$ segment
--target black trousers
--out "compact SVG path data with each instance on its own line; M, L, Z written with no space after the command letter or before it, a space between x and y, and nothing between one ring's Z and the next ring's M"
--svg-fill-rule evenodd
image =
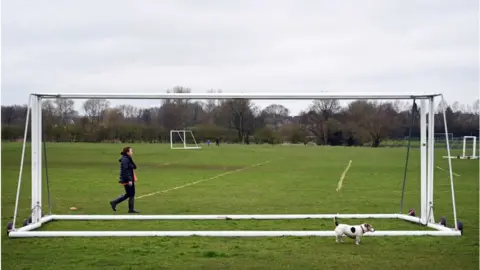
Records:
M135 184L133 181L131 186L127 184L124 186L125 192L127 194L123 195L128 198L133 198L135 195Z
M134 212L134 203L135 189L135 185L133 182L132 185L124 185L125 193L125 194L120 196L112 201L110 201L110 203L114 211L116 211L115 207L120 203L128 199L128 204L129 210L130 212Z

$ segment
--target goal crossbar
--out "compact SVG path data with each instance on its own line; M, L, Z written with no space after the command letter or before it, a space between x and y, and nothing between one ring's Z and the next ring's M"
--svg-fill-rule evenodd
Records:
M451 159L448 159L448 167L455 228L443 228L435 223L434 214L433 186L434 176L434 132L426 132L434 129L434 120L435 112L434 99L439 96L443 99L442 94L432 93L340 93L319 92L321 93L291 94L269 94L239 93L235 94L219 93L195 93L135 94L112 93L108 94L88 93L74 94L70 93L60 94L33 94L29 96L25 134L29 126L31 127L31 220L30 224L20 228L15 227L18 210L19 198L24 162L25 147L28 135L24 137L17 192L14 212L13 225L9 233L9 237L76 236L188 236L192 235L205 236L271 236L302 235L331 236L333 231L276 231L267 232L217 231L191 232L187 231L169 232L158 232L154 231L146 232L105 232L64 231L60 232L50 231L34 231L44 224L53 220L124 220L192 219L284 219L333 218L333 216L348 218L393 218L402 219L435 229L435 231L376 231L370 235L375 236L390 236L425 235L444 236L451 235L458 236L461 232L458 228L452 166ZM418 100L420 105L420 206L419 217L412 217L401 214L376 214L360 215L356 214L328 215L201 215L193 216L145 215L43 215L42 198L42 101L51 98L86 99L229 99L267 99L271 100L288 99L292 100L299 99L311 100L328 99L350 100L361 99L366 100L379 99L388 100L411 99ZM450 157L450 150L445 109L443 115L447 153ZM30 111L31 117L27 118Z
M314 99L341 99L345 100L362 99L385 99L383 100L415 99L419 100L424 99L429 99L442 95L439 93L394 93L372 92L357 93L351 92L328 92L306 93L263 93L255 91L254 93L160 93L156 94L150 93L60 93L56 94L50 93L39 93L31 94L40 98L53 99L57 98L74 99L176 99L247 99L258 100L262 99L269 100L298 100L305 99L309 100Z

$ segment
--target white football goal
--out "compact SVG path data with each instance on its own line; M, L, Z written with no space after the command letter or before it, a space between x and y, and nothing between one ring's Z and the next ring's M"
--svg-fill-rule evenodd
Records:
M444 156L444 158L455 159L479 159L479 157L477 154L477 137L475 136L464 136L463 139L462 155L450 155ZM468 152L470 151L472 152L469 156ZM469 145L469 142L471 142L471 145Z
M277 231L273 230L223 231L216 230L202 231L102 231L86 230L82 231L48 230L36 230L48 222L58 220L220 220L243 219L271 220L288 219L331 219L335 217L353 219L397 219L409 221L423 227L417 230L378 230L374 232L367 232L364 236L461 236L461 231L457 218L452 165L452 161L448 158L449 185L454 227L441 226L434 220L434 142L434 132L435 100L439 99L443 100L443 95L436 93L390 93L386 92L372 93L335 93L321 92L308 94L294 93L281 94L241 93L232 94L224 93L165 93L159 94L141 93L131 94L109 93L77 93L30 94L29 98L24 138L13 219L9 229L8 237L83 237L186 236L239 237L306 236L326 236L331 237L335 235L333 230L299 230ZM413 100L412 110L418 107L419 118L411 116L412 122L420 120L420 145L414 144L418 151L420 165L418 176L419 210L416 217L403 212L403 196L399 212L397 208L380 213L314 213L294 214L256 213L240 215L232 214L179 215L173 214L160 215L68 214L56 214L44 207L42 198L43 184L43 154L45 149L42 149L42 101L55 98L76 99L187 99L200 100L215 99L288 100ZM29 185L31 196L28 210L31 215L31 222L21 227L16 227L19 205L22 176L25 160L30 160L31 185ZM25 158L28 130L31 126L31 158ZM450 157L449 137L444 110L443 118L445 133L446 149ZM183 144L183 149L187 149L185 139L188 134L194 135L186 131L172 131L172 134L178 134ZM47 194L50 199L47 173ZM425 230L426 226L434 230ZM407 151L407 165L409 151Z
M171 149L199 149L201 148L197 143L193 133L191 130L171 130L170 133L170 143Z

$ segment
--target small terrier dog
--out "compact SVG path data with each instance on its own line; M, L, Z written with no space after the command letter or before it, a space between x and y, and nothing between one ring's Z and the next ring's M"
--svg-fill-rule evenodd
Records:
M346 236L352 239L355 239L355 244L358 245L360 244L360 240L364 233L369 232L374 232L375 230L372 226L372 225L366 223L354 226L346 224L339 224L336 217L334 217L334 220L336 228L335 227L336 241L338 243L343 243L343 237Z

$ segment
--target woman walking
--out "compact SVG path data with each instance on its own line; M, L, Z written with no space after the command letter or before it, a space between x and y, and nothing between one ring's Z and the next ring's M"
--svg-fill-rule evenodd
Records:
M135 188L136 176L134 171L137 167L132 158L133 153L133 149L128 146L122 149L121 156L119 160L120 164L120 174L119 183L124 186L125 194L121 196L110 202L113 211L116 211L116 206L128 198L129 213L140 213L134 209L134 204Z

